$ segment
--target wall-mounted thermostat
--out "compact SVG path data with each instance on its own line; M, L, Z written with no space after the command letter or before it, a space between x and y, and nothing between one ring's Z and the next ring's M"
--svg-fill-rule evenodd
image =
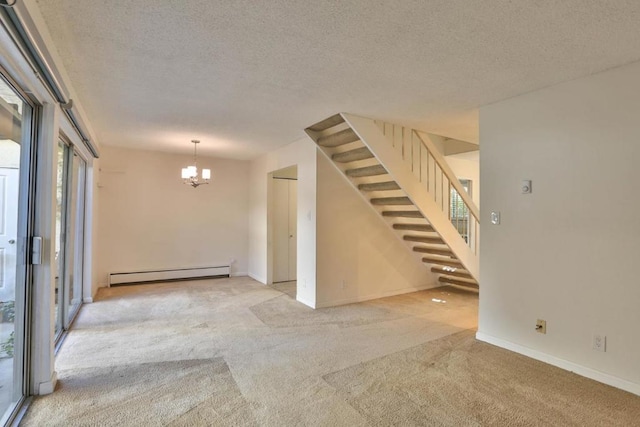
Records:
M532 191L532 181L530 180L522 180L521 187L522 194L530 194Z

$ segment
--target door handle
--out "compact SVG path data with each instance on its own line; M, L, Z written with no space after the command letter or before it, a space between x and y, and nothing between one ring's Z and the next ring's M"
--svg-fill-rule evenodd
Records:
M15 244L16 241L13 239L11 239L7 242L10 244Z

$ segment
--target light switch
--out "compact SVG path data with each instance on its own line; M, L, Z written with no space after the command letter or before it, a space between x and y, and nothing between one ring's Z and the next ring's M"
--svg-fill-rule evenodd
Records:
M521 188L522 194L530 194L532 191L532 181L530 180L522 180L521 184Z
M492 211L491 214L491 223L494 225L499 225L500 223L500 212L498 211Z

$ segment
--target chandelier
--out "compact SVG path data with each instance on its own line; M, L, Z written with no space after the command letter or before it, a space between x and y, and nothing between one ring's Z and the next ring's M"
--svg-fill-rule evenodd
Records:
M191 141L194 145L194 161L193 165L182 169L181 175L184 183L190 185L195 188L203 184L209 184L211 176L211 169L202 169L202 175L200 178L198 174L197 163L197 145L201 142L198 140L193 140Z

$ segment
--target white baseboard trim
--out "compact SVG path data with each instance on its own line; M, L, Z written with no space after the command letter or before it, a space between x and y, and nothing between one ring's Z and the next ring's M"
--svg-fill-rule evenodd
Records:
M55 386L57 382L57 373L55 370L52 374L52 375L50 380L45 382L39 383L38 388L38 395L45 395L53 393Z
M237 277L248 276L248 273L246 272L235 272L230 274L230 277Z
M318 308L318 307L314 306L316 305L310 302L311 301L306 301L306 300L298 296L296 296L296 300L301 303L313 309Z
M476 339L526 356L574 373L623 390L640 396L640 385L603 372L592 369L545 353L480 332L476 332Z
M436 284L427 285L411 288L405 288L398 290L394 290L381 292L364 296L360 296L338 300L321 302L317 303L316 308L324 308L337 306L361 302L392 296L415 292L430 289L438 288L444 286L440 283L434 283Z
M83 298L83 303L93 303L94 300L93 297L87 297Z
M251 278L261 283L266 285L267 283L266 279L258 276L250 272L248 272L247 275Z

